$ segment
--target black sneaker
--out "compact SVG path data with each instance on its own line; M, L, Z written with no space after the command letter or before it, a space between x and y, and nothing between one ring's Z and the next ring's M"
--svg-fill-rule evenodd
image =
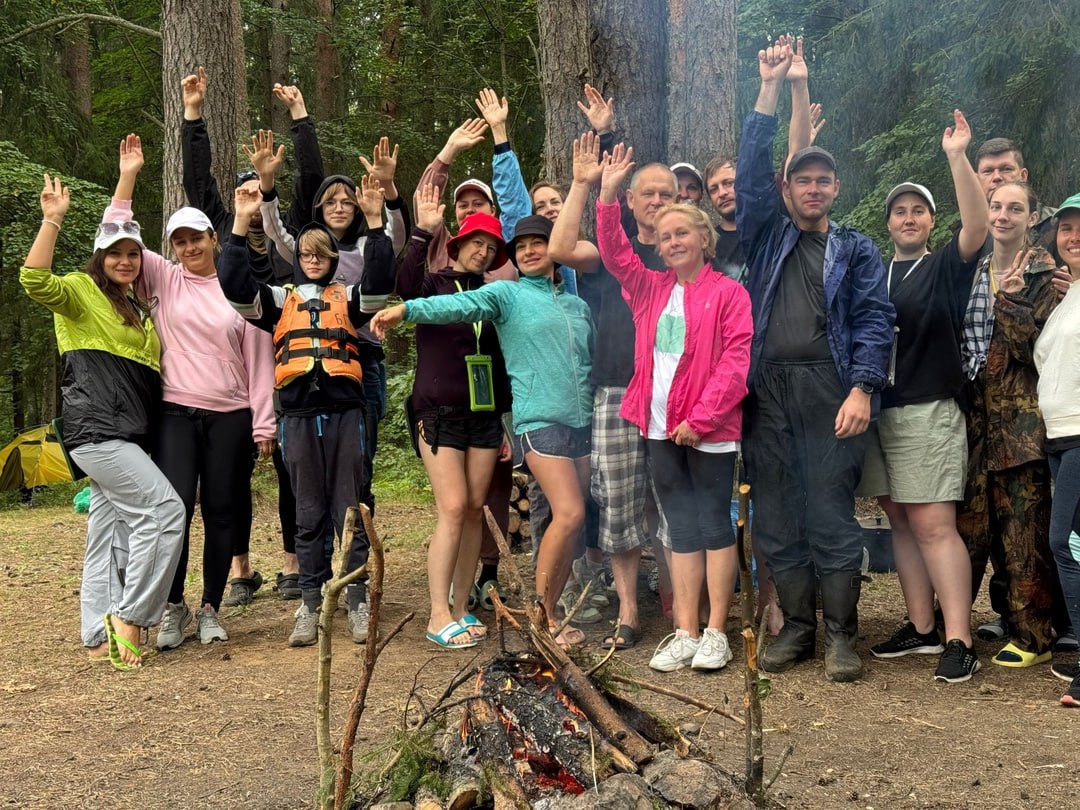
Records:
M941 654L945 649L935 628L926 634L919 633L913 623L908 622L888 640L873 646L870 650L875 657L882 658L895 658L910 654Z
M1070 682L1080 676L1080 662L1074 659L1071 663L1054 661L1051 666L1051 670L1052 674L1061 679Z
M951 683L957 683L969 680L981 667L973 647L969 647L957 638L949 641L944 652L941 657L934 676L935 680Z

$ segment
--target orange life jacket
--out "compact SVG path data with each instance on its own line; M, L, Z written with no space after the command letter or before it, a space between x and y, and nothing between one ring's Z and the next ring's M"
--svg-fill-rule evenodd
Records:
M275 358L275 387L279 388L312 371L317 360L328 375L352 377L358 384L362 382L358 334L349 317L346 286L332 282L324 288L320 297L305 300L294 289L290 289L274 332Z

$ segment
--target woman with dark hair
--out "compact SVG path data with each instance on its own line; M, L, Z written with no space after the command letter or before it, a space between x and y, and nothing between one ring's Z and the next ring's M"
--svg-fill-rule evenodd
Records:
M1053 285L1055 263L1044 249L1030 247L1029 232L1038 219L1039 206L1035 194L1024 182L1006 181L989 192L989 229L994 248L981 259L963 326L963 360L969 381L966 390L969 457L964 502L956 523L978 573L982 571L989 556L1003 564L1008 584L1009 640L991 661L1005 667L1027 667L1051 660L1053 639L1052 616L1056 575L1048 540L1050 517L1050 473L1044 446L1046 435L1037 400L1038 377L1033 358L1034 342L1059 299ZM980 577L973 577L973 594L978 592Z
M506 370L494 325L487 321L421 326L416 327L417 364L410 404L419 450L432 486L438 517L428 552L427 568L431 605L426 637L438 646L454 648L472 647L487 634L484 626L470 611L468 599L481 549L483 507L503 440L501 414L509 409L510 393ZM445 206L439 202L441 190L425 184L418 195L417 222L396 281L398 293L404 300L423 299L481 288L485 271L506 261L499 219L482 212L469 215L446 245L453 266L430 272L427 267L428 246L442 220ZM470 374L476 363L490 363L490 395L480 398ZM453 585L453 604L447 605Z
M47 175L41 196L42 224L20 272L20 282L31 299L53 311L58 347L63 359L63 441L74 463L91 477L91 498L81 591L82 641L92 660L110 660L117 669L128 670L142 665L141 631L159 619L180 554L184 524L184 508L178 494L147 453L154 430L161 394L160 362L161 344L150 315L154 302L138 295L135 286L141 275L143 246L138 222L104 220L95 238L94 253L85 271L58 276L51 272L56 243L70 203L69 190Z
M557 267L547 252L552 223L539 215L521 218L507 249L522 277L518 282L496 281L473 290L415 300L383 310L372 319L371 328L378 335L402 322L436 324L494 322L513 393L513 429L518 450L552 506L552 520L541 541L536 560L536 591L552 618L570 571L576 540L584 521L584 493L589 473L589 441L592 411L592 391L588 381L595 333L587 305L578 297L566 294L556 282ZM584 641L584 633L569 626L557 640L568 645Z
M234 550L248 547L252 519L251 478L255 456L270 458L275 430L272 399L273 365L271 340L234 311L222 292L216 269L218 238L206 214L186 206L173 213L166 226L166 237L179 262L171 262L144 247L139 288L158 303L152 315L162 340L162 417L154 438L153 457L184 502L187 520L182 550L155 645L163 651L182 644L186 626L197 617L196 630L202 644L229 639L218 618ZM130 134L120 145L120 177L105 220L123 222L132 218L131 199L143 159L140 138ZM194 616L184 600L190 524L194 515L197 490L204 531L202 563L203 589Z

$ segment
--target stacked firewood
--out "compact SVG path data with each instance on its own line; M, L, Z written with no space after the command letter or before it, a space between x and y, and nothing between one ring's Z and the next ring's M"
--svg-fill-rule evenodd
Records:
M517 548L522 546L531 547L530 503L528 497L528 486L529 476L525 473L514 470L512 487L510 492L508 534L508 538L512 547Z

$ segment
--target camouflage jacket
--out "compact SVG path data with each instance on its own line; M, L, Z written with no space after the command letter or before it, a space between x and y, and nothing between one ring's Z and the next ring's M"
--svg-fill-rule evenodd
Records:
M1059 299L1052 283L1056 266L1049 253L1039 248L1025 272L1025 286L1020 292L1008 294L999 290L994 301L994 326L984 371L986 428L985 445L987 469L1000 471L1045 458L1045 429L1037 399L1037 374L1033 359L1034 343ZM980 264L980 272L989 270L990 254Z

